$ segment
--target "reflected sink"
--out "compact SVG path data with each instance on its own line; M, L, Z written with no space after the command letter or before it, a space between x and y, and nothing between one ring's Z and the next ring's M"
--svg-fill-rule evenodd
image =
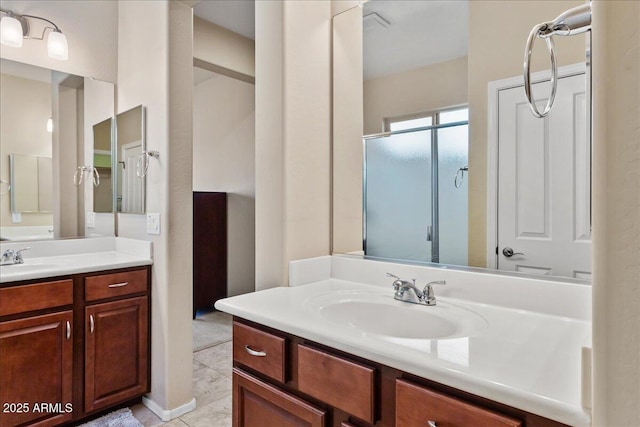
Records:
M334 324L352 328L365 334L402 339L444 339L470 336L487 327L487 322L483 317L472 311L458 305L440 301L434 306L419 305L393 300L393 292L381 293L366 291L337 291L309 298L306 303L307 309L317 313L325 320Z

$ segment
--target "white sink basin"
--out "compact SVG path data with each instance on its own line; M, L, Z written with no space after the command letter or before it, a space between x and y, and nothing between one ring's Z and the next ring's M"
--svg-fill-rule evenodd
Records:
M313 297L306 301L306 308L332 323L371 335L401 339L445 339L471 336L475 333L487 327L487 322L483 317L472 311L455 304L439 301L436 306L428 306L398 301L393 299L393 292L381 293L362 291L337 291Z

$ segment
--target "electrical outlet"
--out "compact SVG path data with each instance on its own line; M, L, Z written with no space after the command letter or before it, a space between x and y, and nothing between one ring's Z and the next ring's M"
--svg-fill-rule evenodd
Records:
M146 213L146 230L147 234L151 234L160 235L160 213Z
M19 212L12 212L12 223L21 223L22 219L21 218L21 213Z
M96 215L95 217L95 212L86 212L86 216L85 219L87 228L95 229L96 225L95 226Z

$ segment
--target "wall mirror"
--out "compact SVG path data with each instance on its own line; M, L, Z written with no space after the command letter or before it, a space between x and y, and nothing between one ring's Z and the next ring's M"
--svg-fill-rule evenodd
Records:
M116 115L116 143L115 150L117 177L116 182L116 202L117 212L141 214L145 212L145 182L146 168L149 160L145 154L146 147L145 140L145 111L142 105Z
M547 119L536 119L529 110L523 90L522 59L527 36L534 25L551 20L567 9L583 4L579 1L536 2L446 1L397 1L371 0L333 17L333 230L332 241L333 253L428 264L487 268L523 274L550 276L581 282L589 281L591 268L590 175L590 118L589 70L586 64L588 34L555 39L561 70L555 109ZM549 59L542 43L534 52L534 99L543 106L549 95ZM494 29L486 22L509 23Z
M0 123L0 190L0 239L5 240L30 240L81 237L99 235L114 235L114 214L109 210L93 210L94 191L100 191L111 184L103 180L96 188L90 176L85 176L81 185L74 185L74 176L80 167L92 168L94 159L94 142L93 125L113 115L114 103L114 84L3 59L0 62L0 108L2 112Z

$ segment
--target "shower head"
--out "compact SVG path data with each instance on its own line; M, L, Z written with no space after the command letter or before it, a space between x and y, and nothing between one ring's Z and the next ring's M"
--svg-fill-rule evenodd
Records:
M539 30L539 36L543 38L549 37L554 35L567 36L583 33L591 29L591 7L590 3L586 3L586 4L567 10L552 21L545 23L543 27Z

